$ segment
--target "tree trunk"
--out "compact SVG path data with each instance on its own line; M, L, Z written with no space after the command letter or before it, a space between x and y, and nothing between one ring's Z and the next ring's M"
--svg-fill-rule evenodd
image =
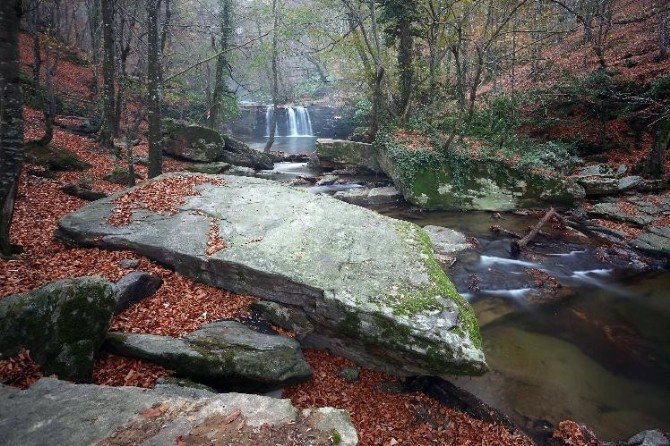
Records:
M99 92L98 77L99 53L99 39L100 17L100 0L90 0L88 11L89 21L89 30L91 42L91 57L93 72L93 78L91 87L93 95L97 96Z
M403 117L403 122L408 108L411 95L414 74L413 65L413 38L411 32L411 27L412 21L408 14L403 14L399 17L398 24L399 41L398 56L398 66L400 73L400 96L398 104L398 114Z
M216 65L215 79L214 88L212 96L212 106L210 111L209 126L214 129L218 129L220 122L223 98L227 94L225 81L224 72L228 67L227 55L226 51L229 49L232 26L231 21L231 0L221 0L221 4L222 8L220 16L221 36Z
M660 19L659 32L659 60L664 60L668 58L668 45L669 47L668 24L669 21L668 16L668 10L666 6L661 13Z
M277 64L278 53L277 42L278 17L277 4L277 0L273 0L272 6L273 16L273 26L272 49L272 91L273 111L269 128L268 140L265 145L264 152L269 153L274 142L277 122L278 83Z
M115 72L114 35L114 6L115 0L101 0L102 11L103 39L103 105L104 121L100 133L100 140L104 146L110 153L115 153L113 140L115 124L115 95L114 76Z
M665 171L664 165L667 151L670 146L670 117L665 117L658 125L653 144L645 166L645 172L647 176L658 179L663 178Z
M19 50L19 24L21 8L21 0L3 0L0 4L0 256L7 257L16 252L15 248L10 241L10 231L23 156L23 131L22 96L19 77L20 73Z
M33 65L32 70L33 80L36 92L40 84L41 58L41 44L38 26L38 1L33 0L30 5L32 10L31 13L30 26L33 39Z
M148 118L149 126L148 130L149 150L149 156L148 177L152 178L162 173L161 114L161 76L160 47L158 28L158 14L160 7L161 0L147 0L147 13L148 31L147 35L148 47L148 68L147 72L148 100Z

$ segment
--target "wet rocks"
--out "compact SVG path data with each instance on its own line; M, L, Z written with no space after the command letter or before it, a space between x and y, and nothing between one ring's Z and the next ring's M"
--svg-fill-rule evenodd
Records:
M670 255L670 230L667 223L670 213L670 193L659 195L635 195L616 201L597 203L588 211L588 215L591 219L586 222L588 228L605 238L613 242L627 244L643 252L654 255ZM617 222L621 225L603 223L608 221Z
M119 313L136 302L152 295L159 289L163 282L162 278L146 272L136 271L126 275L116 282L117 296L117 301L115 313Z
M193 164L186 167L187 171L206 174L221 174L226 173L229 169L233 167L231 164L224 162L210 162L212 163Z
M32 357L41 367L46 375L55 374L64 379L85 382L91 381L94 357L104 340L116 303L116 290L112 284L100 277L93 276L56 281L28 293L10 296L0 300L0 358L4 359L17 355L22 348L29 349Z
M51 445L67 445L174 444L176 438L187 444L333 444L330 438L337 438L340 446L355 446L358 442L357 434L346 411L323 407L300 412L288 400L256 395L233 393L214 394L207 391L170 386L161 386L150 390L131 387L113 387L71 384L61 381L44 378L25 391L0 386L0 436L8 446L32 444Z
M258 170L261 169L272 169L274 164L273 158L270 155L253 149L243 142L238 140L227 134L223 134L222 137L225 142L225 148L220 160L235 165L247 167Z
M146 360L161 365L174 371L179 375L217 387L256 389L279 388L287 384L311 377L311 369L304 359L298 344L295 340L282 336L259 333L236 321L223 321L206 325L200 329L187 335L183 339L145 334L108 333L107 346L114 353Z
M396 203L402 200L402 196L398 190L392 186L386 186L388 187L366 188L361 188L344 191L339 191L334 194L334 197L345 202L362 206L374 206L378 205Z
M316 154L318 158L319 164L322 168L331 169L356 168L362 169L374 172L381 172L373 145L354 141L330 139L321 138L316 141Z
M254 295L277 303L303 315L313 329L298 338L302 345L334 351L362 364L402 374L480 374L487 371L476 321L470 306L457 292L436 261L428 235L416 225L396 220L325 196L313 194L257 178L225 176L225 184L204 184L197 186L199 196L187 196L175 215L157 214L147 211L136 213L128 225L118 227L107 224L118 195L94 202L59 220L58 236L70 243L131 250L168 264L180 273L235 292ZM211 229L210 216L220 217L219 232L227 247L211 255L206 254L208 237ZM151 181L161 181L171 175L165 175Z

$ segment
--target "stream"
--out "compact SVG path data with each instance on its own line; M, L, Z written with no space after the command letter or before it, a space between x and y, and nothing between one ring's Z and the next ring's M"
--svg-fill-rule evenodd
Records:
M452 381L507 414L522 427L546 420L553 424L569 419L584 423L602 439L611 440L626 438L639 431L654 428L670 431L670 271L636 272L635 265L612 261L594 241L579 234L567 237L544 236L539 238L517 259L510 258L509 249L511 237L491 234L490 227L495 224L518 233L524 233L537 222L537 217L506 213L496 220L488 212L464 212L422 211L404 204L374 208L380 213L424 226L435 225L449 227L477 240L475 249L460 253L452 267L445 269L462 295L470 301L478 316L486 355L491 371L483 377L454 377ZM277 163L274 172L280 177L316 174L304 163ZM540 270L556 280L548 287L538 287L528 269ZM333 193L338 190L361 186L353 183L307 188L313 193Z

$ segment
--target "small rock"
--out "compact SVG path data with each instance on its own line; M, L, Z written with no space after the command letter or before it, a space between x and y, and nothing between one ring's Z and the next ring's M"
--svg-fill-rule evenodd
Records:
M376 390L382 393L385 393L390 395L403 393L404 389L402 384L398 381L382 381L376 386Z
M231 164L223 162L214 162L210 163L206 163L196 164L191 165L186 168L187 171L200 173L207 174L223 174L232 167Z
M618 182L617 186L619 191L625 191L630 190L635 188L644 182L644 178L637 176L629 176L627 177L621 178Z
M438 254L448 256L455 253L472 248L472 245L467 240L464 234L451 229L439 226L428 225L423 228L429 236L432 243L434 251Z
M113 170L104 176L103 179L112 183L121 185L126 186L130 184L132 180L131 175L127 169L118 168ZM135 179L140 179L141 177L135 173Z
M335 183L339 178L338 176L329 174L330 175L325 175L315 183L318 186L325 186L335 184Z
M358 368L352 367L344 367L338 370L337 375L346 381L351 383L357 381L359 377L360 371Z
M646 430L635 435L628 440L627 446L670 446L670 439L664 434L659 430Z
M250 177L254 177L256 173L257 172L253 169L249 167L241 166L230 166L232 167L228 170L226 172L227 175L244 176Z
M651 179L649 180L644 180L638 187L639 192L659 192L664 190L668 185L668 179Z
M102 198L106 198L107 194L101 191L96 191L85 185L81 184L69 184L61 187L61 191L68 195L83 199L87 201L94 201Z
M123 259L118 262L119 267L123 269L133 269L138 267L140 262L136 259Z
M152 295L159 289L163 282L162 278L146 272L136 271L126 275L116 282L116 286L118 290L117 297L117 302L115 312L117 314L121 312L136 302Z
M616 176L619 177L623 177L628 171L628 167L624 164L620 164L622 165L619 165L616 171Z

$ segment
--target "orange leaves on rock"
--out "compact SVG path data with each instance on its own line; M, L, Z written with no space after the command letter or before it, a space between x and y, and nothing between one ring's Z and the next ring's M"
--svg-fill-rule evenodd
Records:
M212 255L221 250L226 248L227 246L222 237L220 236L218 219L211 218L210 225L210 230L208 236L206 255Z
M6 360L0 360L0 384L7 385L24 389L30 386L39 379L44 377L38 365L31 359L29 351L24 350L14 357Z
M165 402L159 404L140 412L140 415L145 418L154 418L158 417L162 415L169 409L169 405Z
M212 178L204 176L175 176L152 182L138 187L118 197L115 201L117 206L109 219L109 223L116 226L129 225L134 210L145 209L157 213L172 215L178 212L178 207L184 203L187 196L194 196L200 194L194 187L206 183L221 185L225 184L225 180Z
M558 427L553 431L553 438L557 440L565 446L596 446L600 444L595 435L586 428L573 421L566 420L559 423Z
M226 417L225 422L228 424L232 423L235 420L240 416L241 412L242 411L238 408L234 410Z
M121 386L133 386L147 388L151 388L155 387L156 381L162 377L170 376L174 373L158 365L137 359L126 358L114 355L103 351L94 366L93 378L95 383L100 385Z

